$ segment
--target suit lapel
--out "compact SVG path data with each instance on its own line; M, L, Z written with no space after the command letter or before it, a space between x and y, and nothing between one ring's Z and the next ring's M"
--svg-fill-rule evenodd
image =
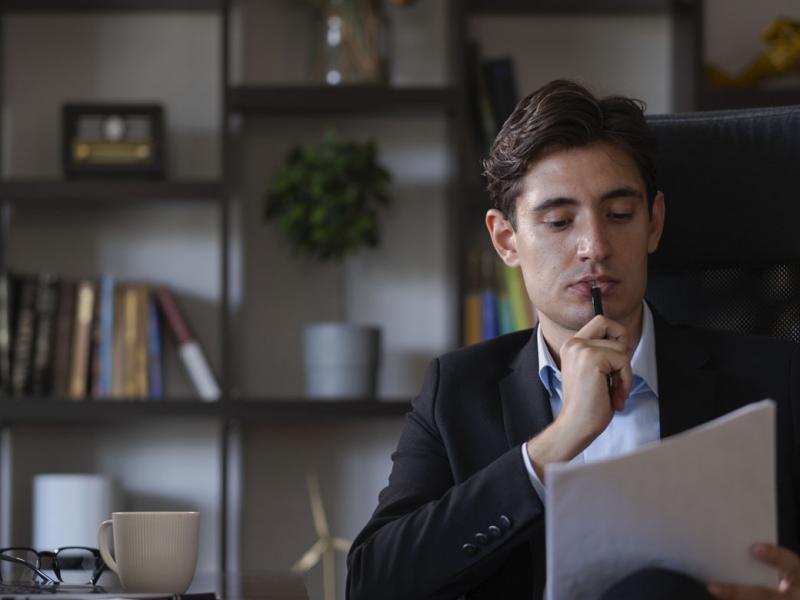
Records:
M713 419L715 415L716 372L708 368L709 354L688 331L669 325L653 310L656 345L656 357L658 373L660 434L662 438L676 434Z
M548 395L538 376L538 356L536 330L534 330L530 338L511 364L511 371L500 382L500 394L505 432L510 447L524 443L544 429L553 421L553 417Z

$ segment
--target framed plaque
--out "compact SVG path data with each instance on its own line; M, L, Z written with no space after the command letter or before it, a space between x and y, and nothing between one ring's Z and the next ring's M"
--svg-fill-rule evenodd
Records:
M164 119L163 108L156 104L79 103L69 103L62 106L62 123L63 129L62 144L64 176L69 179L86 178L133 178L160 179L165 177Z

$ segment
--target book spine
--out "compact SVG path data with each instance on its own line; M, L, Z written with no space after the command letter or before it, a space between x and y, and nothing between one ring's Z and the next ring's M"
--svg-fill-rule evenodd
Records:
M129 399L137 397L137 382L136 378L137 358L136 348L139 313L137 307L137 289L130 285L125 287L124 296L124 365L123 382L124 396Z
M486 289L480 294L481 308L481 339L487 340L497 336L499 332L497 300L494 290L490 289Z
M69 380L69 398L76 400L86 399L87 393L87 386L90 374L89 369L90 348L92 333L92 324L94 315L95 295L95 284L90 281L82 281L78 283L75 318Z
M114 294L115 284L113 276L105 275L101 278L99 298L99 328L98 357L98 383L97 396L103 398L109 398L112 394L113 360L113 337L114 315Z
M180 345L178 352L181 359L186 369L189 374L198 393L203 400L208 401L214 401L219 399L220 395L220 390L202 351L199 345L196 341L192 340Z
M20 398L28 392L31 373L33 348L35 331L35 308L37 285L35 278L25 277L21 283L19 309L14 339L12 362L11 384L12 394Z
M155 300L150 293L147 304L148 310L148 353L149 397L154 400L163 400L163 370L161 354L161 345L160 322Z
M56 278L49 274L43 274L39 277L36 310L37 315L36 319L37 323L34 348L32 390L34 396L45 396L50 394L52 389L53 353L53 346L55 327L57 296Z
M125 364L125 312L124 310L125 288L121 286L117 286L114 291L113 341L112 358L112 397L119 399L125 396L124 382Z
M73 331L75 311L76 285L72 282L62 281L59 286L59 295L55 332L53 366L53 375L52 394L60 398L67 398L69 387L70 361L70 354L73 338Z
M148 297L149 293L147 288L143 286L137 286L136 291L136 308L137 314L135 343L134 347L135 359L134 376L136 397L143 399L147 399L149 391L148 378L149 365L148 362Z
M519 330L528 328L532 326L530 314L530 303L528 299L519 269L505 266L504 273L509 295L509 300L513 318L513 324L514 330Z
M211 401L219 399L220 393L218 385L199 345L193 337L187 323L180 310L173 294L167 288L159 288L154 291L159 306L171 333L177 342L179 355L190 378L197 392L203 400Z
M11 388L11 341L12 337L11 333L12 319L11 276L5 272L0 275L0 393L4 395L10 394Z

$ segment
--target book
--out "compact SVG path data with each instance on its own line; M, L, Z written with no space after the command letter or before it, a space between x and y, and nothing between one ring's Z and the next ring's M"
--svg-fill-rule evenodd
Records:
M146 304L147 290L144 286L136 285L128 285L124 287L123 299L124 304L123 315L124 323L123 328L124 341L123 348L124 360L123 387L125 397L142 399L146 398L148 393L147 374L148 367L147 354L147 308Z
M73 328L75 313L75 304L76 286L74 282L62 280L58 287L58 296L55 326L55 334L53 344L53 363L51 393L57 397L64 398L68 396L69 381L70 354L73 336Z
M148 372L148 382L149 386L148 395L152 400L163 400L163 369L161 353L161 326L155 299L150 293L147 300L148 315L147 328Z
M13 396L20 397L26 394L29 390L29 382L31 377L35 326L35 310L37 286L36 278L26 276L21 278L19 290L19 308L16 319L16 326L14 331L11 380L11 392Z
M100 281L98 321L97 366L97 382L96 397L109 399L112 395L114 323L114 299L115 281L113 276L105 274Z
M218 400L220 395L219 387L200 346L193 336L172 292L162 286L154 291L157 302L168 328L177 343L179 356L197 392L203 400L210 401Z
M31 394L40 397L50 395L52 387L53 357L53 346L55 330L58 293L56 277L50 274L41 274L38 279L36 307L36 329L33 356L33 372Z
M496 337L499 333L497 294L494 285L494 254L489 252L483 252L481 256L481 290L480 294L481 302L481 339L486 340Z
M86 399L90 374L90 349L96 297L96 284L90 280L82 280L77 285L75 308L75 319L73 329L73 339L70 356L69 380L68 397L74 400Z
M6 271L0 275L0 392L4 395L10 394L11 386L11 355L12 321L11 277Z
M480 266L478 252L472 251L467 254L466 283L466 289L463 304L463 343L465 346L477 343L481 340L481 306L480 283Z
M511 309L513 328L515 331L529 328L533 326L533 320L531 314L531 307L519 268L515 268L504 266L504 277L508 291L509 301Z
M125 313L124 309L125 285L117 285L114 290L114 306L112 332L112 388L111 397L119 399L125 397L125 384L124 380L125 366Z

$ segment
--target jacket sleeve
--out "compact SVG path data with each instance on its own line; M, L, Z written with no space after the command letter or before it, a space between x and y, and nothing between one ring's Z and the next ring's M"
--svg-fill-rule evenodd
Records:
M393 466L388 485L380 494L378 507L366 526L356 539L348 556L347 596L350 600L439 599L456 598L475 587L497 570L515 547L527 542L535 529L543 530L544 509L531 484L522 459L519 445L512 448L463 481L454 481L448 453L436 421L436 408L440 386L440 367L437 359L429 368L420 394L413 403L396 451L392 456ZM475 537L477 533L486 534L483 544Z

